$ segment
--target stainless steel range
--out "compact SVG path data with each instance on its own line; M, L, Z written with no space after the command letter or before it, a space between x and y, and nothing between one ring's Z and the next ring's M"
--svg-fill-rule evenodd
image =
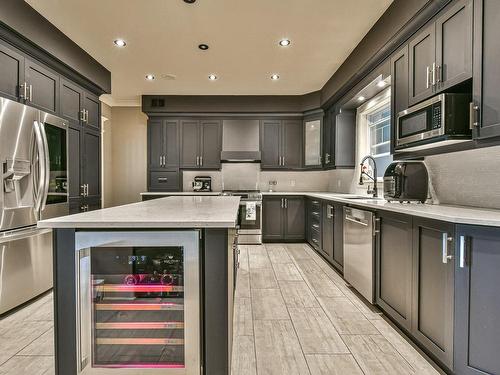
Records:
M230 190L228 191L223 191L220 195L227 196L237 196L241 197L238 221L239 228L238 229L238 244L262 244L262 193L257 190L248 191Z

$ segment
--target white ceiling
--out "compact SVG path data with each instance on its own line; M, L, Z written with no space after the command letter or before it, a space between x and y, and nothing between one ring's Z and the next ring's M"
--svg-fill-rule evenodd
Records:
M25 0L34 8L112 72L112 96L115 103L134 101L142 94L213 95L254 95L303 94L320 89L341 64L390 4L392 0L201 0L191 5L179 0ZM112 44L117 37L127 40L127 48L119 49ZM278 47L278 40L288 37L293 42L288 48ZM196 47L201 43L209 43L210 49L204 53ZM155 73L156 79L150 83L144 78L147 73ZM215 72L220 78L216 81L209 81L206 76ZM174 74L177 78L171 81L161 77L165 74ZM277 81L270 81L271 73L278 73L281 78Z

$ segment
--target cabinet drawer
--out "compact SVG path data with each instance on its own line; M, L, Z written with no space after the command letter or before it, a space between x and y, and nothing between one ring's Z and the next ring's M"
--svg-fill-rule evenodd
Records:
M320 231L315 229L311 227L311 231L310 236L311 244L315 249L319 251L321 248L321 238Z
M175 191L179 190L179 171L175 170L173 171L150 172L149 182L149 186L150 190L167 191Z

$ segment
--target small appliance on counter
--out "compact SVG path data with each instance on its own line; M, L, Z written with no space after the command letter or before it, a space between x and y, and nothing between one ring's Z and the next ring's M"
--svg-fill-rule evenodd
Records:
M209 176L195 176L192 185L194 193L195 192L211 192L212 190L211 181L211 177Z
M412 202L419 202L423 203L427 200L428 194L429 179L427 169L424 163L419 161L406 161L404 162L394 162L389 165L384 174L384 197L387 201Z

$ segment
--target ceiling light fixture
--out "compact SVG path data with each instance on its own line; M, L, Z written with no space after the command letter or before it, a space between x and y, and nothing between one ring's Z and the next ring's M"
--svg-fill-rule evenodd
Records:
M280 76L277 74L272 74L271 77L271 79L277 81L275 80L279 80Z
M205 51L209 49L209 46L206 44L199 44L198 48L201 50Z
M214 81L218 79L217 75L213 74L210 74L208 77L209 80Z
M152 74L147 74L145 78L150 81L153 81L155 78L156 77Z
M386 82L382 80L383 81L379 81L377 84L378 87L380 88L384 88L387 84Z
M364 96L360 96L356 99L358 99L359 102L360 100L360 102L365 100L365 97Z
M185 3L192 4L196 2L196 0L183 0Z
M292 42L288 39L283 39L279 41L279 45L283 47L289 46L291 43Z
M121 48L126 46L126 44L127 44L125 40L121 39L117 39L113 41L116 46Z

